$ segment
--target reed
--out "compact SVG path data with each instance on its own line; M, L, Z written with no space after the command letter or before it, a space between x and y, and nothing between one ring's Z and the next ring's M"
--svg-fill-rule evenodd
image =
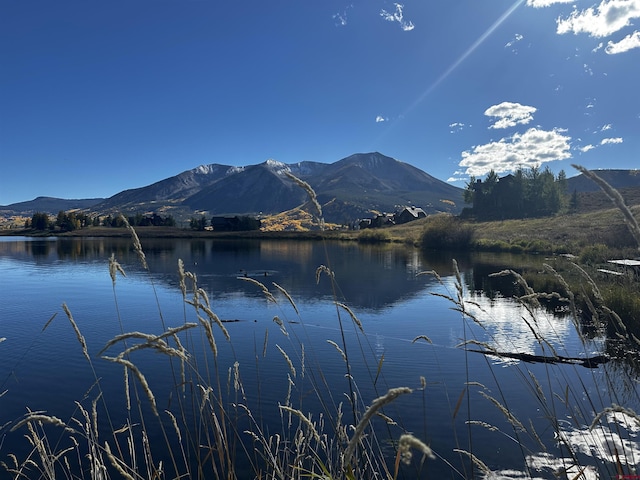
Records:
M519 319L535 338L537 354L519 353L517 345L499 343L489 330L492 312L475 301L455 260L448 279L429 271L442 289L433 294L450 304L463 326L464 337L458 347L463 351L467 366L466 381L451 409L452 435L458 440L453 452L441 452L403 427L403 421L388 411L417 389L388 385L384 375L384 356L370 355L367 330L354 311L335 295L334 303L342 343L326 340L339 353L347 388L340 392L326 382L318 354L305 345L305 314L285 287L239 276L248 288L256 288L279 313L272 317L282 341L269 343L269 328L255 346L255 365L250 369L236 358L234 339L212 307L207 292L198 285L198 278L178 261L177 274L184 314L177 326L167 327L159 306L158 323L150 327L155 333L124 330L98 349L98 357L124 370L124 413L107 401L84 335L66 303L62 305L95 381L84 400L76 402L73 417L63 420L47 412L33 411L1 428L24 432L31 449L26 458L9 455L3 466L12 479L34 478L221 479L257 478L263 479L370 479L427 478L430 461L448 464L451 478L540 478L541 470L558 478L587 479L637 474L633 435L640 430L640 418L625 402L615 386L623 372L606 351L595 365L587 365L589 340L583 331L585 313L601 328L628 346L640 344L625 318L617 314L623 294L609 294L579 264L572 267L582 279L580 292L573 292L561 273L546 265L545 270L563 288L553 298L566 306L582 344L581 357L574 357L545 337L543 301L551 294L536 291L521 274L507 268L494 275L511 279L523 293L513 299L521 306ZM477 427L508 440L520 451L525 472L509 474L481 457L473 435ZM531 418L525 418L502 388L498 372L506 364L518 371L523 391L538 403L538 414L548 420L548 428L539 432ZM263 391L272 387L260 382L260 370L270 369L270 352L277 352L278 362L286 364L286 391L275 405L262 403ZM487 386L470 377L468 366L470 362L483 362L496 384ZM147 377L145 370L149 357L166 363L164 385ZM472 404L487 401L499 415L491 422L474 417ZM604 387L597 392L586 391L579 370L588 366ZM126 275L123 266L111 255L108 272L114 287L114 301L118 312L117 274ZM325 274L334 292L341 291L332 268L322 265L315 270L316 282ZM131 226L133 248L146 273L150 271L140 240ZM432 348L433 344L426 332L416 332L411 348ZM353 378L351 364L363 362L372 374L369 379ZM358 345L348 344L341 315L347 313ZM269 424L262 412L276 410L280 424ZM426 377L415 380L424 396L430 388ZM587 444L607 461L595 460L583 446ZM318 202L310 187L295 182L308 192L314 205ZM423 414L426 425L430 410L423 396ZM545 369L532 370L529 362L543 362ZM627 395L628 400L640 401L637 389ZM460 225L437 219L460 233ZM587 298L581 309L576 296ZM125 420L116 427L111 417ZM369 399L362 391L379 393ZM361 391L359 381L371 383ZM317 409L309 412L307 402ZM287 317L293 308L295 319Z

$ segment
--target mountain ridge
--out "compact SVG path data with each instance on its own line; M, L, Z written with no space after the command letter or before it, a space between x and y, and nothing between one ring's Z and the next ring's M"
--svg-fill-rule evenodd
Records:
M288 164L271 159L254 165L237 166L215 163L198 166L145 186L121 191L108 198L82 199L73 200L44 197L0 207L0 213L30 215L39 210L54 215L61 210L66 211L76 209L103 215L121 212L126 214L155 213L184 219L194 215L263 215L276 214L302 206L309 200L307 192L284 173L288 172L311 185L323 209L325 220L336 223L346 223L385 212L392 212L403 206L418 206L428 213L447 212L456 214L462 211L464 190L437 179L417 167L377 152L354 154L332 163L305 161ZM640 170L594 170L616 188L640 185ZM567 193L594 191L599 187L581 174L567 179Z

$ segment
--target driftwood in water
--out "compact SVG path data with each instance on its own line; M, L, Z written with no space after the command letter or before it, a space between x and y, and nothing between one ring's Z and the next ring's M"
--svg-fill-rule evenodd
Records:
M530 363L572 364L582 366L586 368L596 368L601 364L607 363L610 359L610 357L606 355L599 355L591 357L582 358L576 357L552 356L534 355L535 354L521 353L501 352L489 350L483 350L467 349L467 351L474 352L497 357L507 358L511 358Z

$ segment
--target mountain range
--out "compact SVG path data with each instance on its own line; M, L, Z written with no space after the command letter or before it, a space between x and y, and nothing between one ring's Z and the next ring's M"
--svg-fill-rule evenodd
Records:
M433 177L420 169L377 152L361 154L355 154L330 164L307 161L291 164L268 160L260 164L241 167L218 164L203 165L143 187L123 191L105 199L79 200L64 200L59 204L65 208L59 208L51 198L40 197L32 201L0 207L2 213L12 212L28 215L38 210L54 214L61 210L75 208L102 214L121 212L126 214L154 212L181 218L199 214L214 215L269 215L293 209L310 201L307 191L285 174L289 172L312 187L322 208L325 221L335 223L345 223L384 212L392 212L403 206L419 206L427 213L446 212L457 213L463 208L463 190Z
M302 206L310 200L307 191L288 176L287 172L310 185L322 207L325 221L335 223L347 223L383 212L393 212L404 206L418 206L428 213L446 212L457 214L464 207L463 190L433 177L420 169L377 152L355 154L330 164L308 161L290 164L269 160L259 164L241 167L219 164L202 165L143 187L122 191L108 198L70 200L47 197L39 197L31 201L17 203L0 208L0 215L31 215L37 211L55 214L61 210L77 209L96 214L115 214L156 213L182 219L195 215L268 215L284 212ZM598 170L598 174L616 188L640 186L640 172L636 170ZM582 174L568 179L567 193L598 191L597 185Z

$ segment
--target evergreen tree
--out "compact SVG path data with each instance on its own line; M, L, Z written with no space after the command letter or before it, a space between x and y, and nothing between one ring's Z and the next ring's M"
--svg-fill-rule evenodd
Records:
M50 225L49 216L45 213L37 212L33 214L31 222L31 226L33 229L43 231L48 229Z

